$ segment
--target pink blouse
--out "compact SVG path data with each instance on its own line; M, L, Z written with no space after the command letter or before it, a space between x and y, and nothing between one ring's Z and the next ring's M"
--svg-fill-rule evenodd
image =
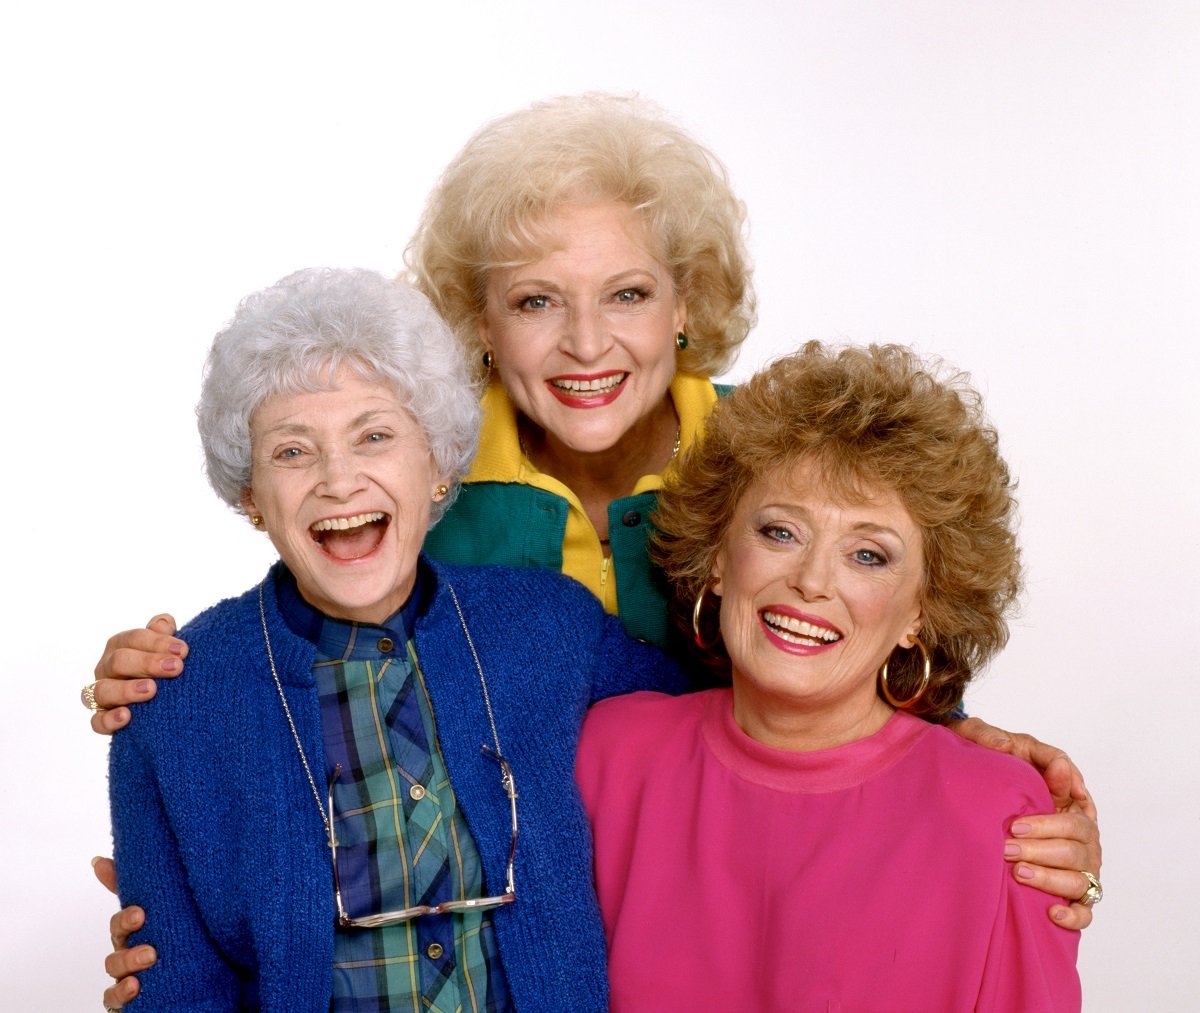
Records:
M1071 1011L1080 1009L1080 987L1075 965L1079 934L1055 927L1045 913L1053 898L1016 882L1001 853L1009 825L1020 815L1052 811L1050 796L1037 773L1022 761L970 744L952 733L899 712L869 738L833 749L802 753L774 750L747 737L733 721L731 692L726 689L678 697L639 693L598 703L585 720L576 773L593 827L597 887L608 943L613 1011L778 1010L796 1011L923 1010Z

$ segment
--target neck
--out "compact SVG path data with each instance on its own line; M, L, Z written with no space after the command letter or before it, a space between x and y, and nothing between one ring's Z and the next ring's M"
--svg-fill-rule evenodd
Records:
M735 672L733 683L734 720L747 736L772 748L795 752L806 752L832 748L868 737L881 729L894 712L893 708L875 694L872 682L870 695L863 693L849 700L807 703L788 696L766 693L739 678Z
M636 423L609 448L591 453L580 452L523 417L518 420L523 450L538 470L560 481L575 493L602 539L607 538L607 507L612 500L629 494L639 479L648 474L661 474L670 463L677 449L679 434L679 421L669 393L656 408Z

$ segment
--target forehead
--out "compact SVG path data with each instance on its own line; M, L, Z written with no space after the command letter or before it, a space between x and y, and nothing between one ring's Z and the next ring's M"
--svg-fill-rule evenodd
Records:
M738 510L755 509L768 503L794 506L813 512L836 513L876 520L888 519L896 526L917 532L918 526L896 490L861 476L846 476L835 473L831 467L811 457L807 457L768 470L750 483L739 502Z
M559 253L571 251L592 251L598 255L635 251L658 261L662 259L664 244L653 229L646 215L627 204L615 201L567 202L549 210L542 217L529 221L519 230L522 237L503 266L516 267L543 261Z
M315 426L332 422L348 422L380 415L400 416L405 423L416 424L406 405L388 381L365 377L347 365L335 370L324 370L265 398L251 415L251 426L254 431L264 431L281 425L296 426Z

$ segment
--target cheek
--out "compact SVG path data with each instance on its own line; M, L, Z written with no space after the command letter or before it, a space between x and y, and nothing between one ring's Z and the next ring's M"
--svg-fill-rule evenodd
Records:
M891 636L894 632L898 635L908 628L910 623L919 612L914 596L909 592L899 592L887 589L873 588L859 598L859 612L862 622L877 627Z

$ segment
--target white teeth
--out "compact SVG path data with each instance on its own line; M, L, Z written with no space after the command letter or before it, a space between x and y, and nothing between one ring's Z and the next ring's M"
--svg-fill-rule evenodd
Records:
M791 642L801 642L801 640L813 640L825 643L832 643L841 639L841 635L835 631L826 627L817 626L807 622L768 611L763 613L764 620L779 634Z
M557 389L577 393L606 392L616 388L626 377L628 373L620 373L590 380L556 379L551 381Z
M382 512L373 512L348 517L324 519L313 524L310 529L316 532L321 532L335 530L347 530L382 520L386 515Z

